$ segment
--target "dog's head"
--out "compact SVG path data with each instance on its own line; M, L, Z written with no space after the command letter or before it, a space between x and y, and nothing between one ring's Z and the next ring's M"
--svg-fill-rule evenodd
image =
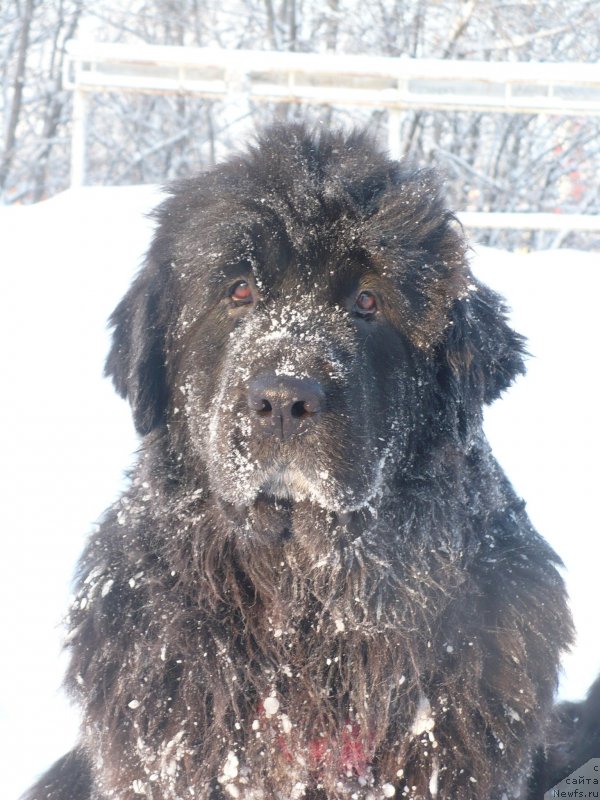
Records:
M523 370L522 341L506 324L504 310L497 296L474 280L466 262L466 244L459 225L445 206L435 174L386 159L366 134L314 133L299 125L269 128L254 147L200 177L175 184L157 213L158 226L145 266L113 315L114 341L106 367L120 393L130 399L138 432L145 434L162 427L178 445L178 450L198 470L206 471L211 491L234 506L250 505L258 495L310 500L337 513L361 507L377 493L385 478L449 441L464 449L480 426L482 404L491 402Z

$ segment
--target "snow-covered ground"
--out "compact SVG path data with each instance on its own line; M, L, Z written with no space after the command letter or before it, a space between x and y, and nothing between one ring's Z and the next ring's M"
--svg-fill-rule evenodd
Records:
M76 558L93 523L121 489L136 443L128 409L101 375L108 342L105 321L140 264L152 226L143 214L156 204L159 193L148 186L73 190L36 206L0 208L0 255L3 267L0 318L3 328L1 453L2 463L0 526L3 536L0 587L0 749L5 759L2 775L2 796L14 800L50 762L70 747L76 735L77 719L59 689L64 663L59 655L61 634L60 619L68 604L70 578ZM487 429L498 457L527 503L533 521L563 558L579 635L577 648L566 661L561 696L578 699L600 669L600 642L597 635L599 532L595 508L599 482L600 430L597 407L597 298L600 293L600 261L599 254L559 251L519 255L477 248L473 261L477 274L508 298L516 327L529 337L529 373L487 414Z

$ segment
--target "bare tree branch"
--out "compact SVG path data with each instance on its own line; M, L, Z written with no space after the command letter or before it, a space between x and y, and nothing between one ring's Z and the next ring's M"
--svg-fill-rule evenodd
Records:
M17 60L13 85L13 91L12 102L4 137L3 154L0 163L0 192L4 191L12 161L13 161L16 141L16 133L21 113L27 56L29 43L29 36L35 5L34 0L26 0L20 20L20 33L17 54Z

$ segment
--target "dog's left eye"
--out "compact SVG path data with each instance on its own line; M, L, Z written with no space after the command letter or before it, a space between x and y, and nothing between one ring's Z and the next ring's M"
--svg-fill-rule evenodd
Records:
M238 281L230 290L229 295L232 301L237 305L246 305L252 303L254 299L251 286L245 281Z
M377 301L375 295L367 291L362 291L357 297L355 301L354 308L355 313L363 317L368 317L373 315L377 310Z

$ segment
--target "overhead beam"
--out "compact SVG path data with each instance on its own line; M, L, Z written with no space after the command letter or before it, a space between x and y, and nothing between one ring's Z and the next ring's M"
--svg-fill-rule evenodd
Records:
M358 56L142 45L89 44L73 41L67 47L65 86L83 91L131 91L153 93L183 93L216 98L228 97L239 86L241 75L248 99L258 102L295 103L394 109L416 108L517 113L541 113L584 116L600 114L600 70L593 64L522 62L491 62Z

